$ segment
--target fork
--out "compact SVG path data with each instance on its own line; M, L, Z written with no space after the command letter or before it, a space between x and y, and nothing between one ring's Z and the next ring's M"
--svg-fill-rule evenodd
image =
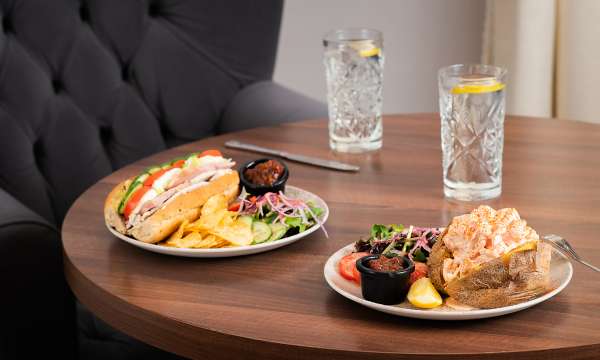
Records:
M560 236L553 234L548 234L541 237L547 242L559 251L565 255L582 264L596 271L596 272L600 272L600 268L593 265L582 259L575 251L568 241Z

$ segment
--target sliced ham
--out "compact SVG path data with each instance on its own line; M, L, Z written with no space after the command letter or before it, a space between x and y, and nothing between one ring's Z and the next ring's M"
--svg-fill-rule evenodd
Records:
M188 183L193 183L204 182L208 180L213 178L216 173L221 170L211 170L202 173L196 176L190 180L185 182Z
M176 187L166 191L160 194L151 200L145 203L140 210L141 215L142 214L151 209L160 206L175 194L186 186L185 184L181 184L181 186Z
M142 204L138 211L136 211L131 215L127 224L127 227L130 228L139 222L151 215L167 201L171 198L178 192L182 190L187 185L183 184L182 185L171 189L162 193L147 201Z

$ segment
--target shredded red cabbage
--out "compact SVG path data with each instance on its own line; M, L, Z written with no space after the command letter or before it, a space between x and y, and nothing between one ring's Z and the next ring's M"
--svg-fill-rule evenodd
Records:
M288 197L281 192L277 193L269 192L257 197L252 202L249 197L244 188L239 198L240 204L238 215L246 215L253 216L257 215L260 217L267 215L264 212L266 207L267 213L273 212L277 215L273 222L278 222L285 223L286 218L297 218L301 219L301 223L309 227L314 225L311 219L320 226L326 237L329 236L323 224L317 215L315 214L307 203L300 199L295 199Z

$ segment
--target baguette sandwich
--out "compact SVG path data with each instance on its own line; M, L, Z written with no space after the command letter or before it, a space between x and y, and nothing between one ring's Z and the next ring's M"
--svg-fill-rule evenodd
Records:
M231 168L236 164L230 159L223 158L218 150L209 150L202 153L198 153L147 169L142 173L119 184L110 192L105 201L104 214L106 223L120 233L127 235L146 243L156 243L163 240L176 230L184 220L193 221L199 217L200 209L209 198L217 194L224 194L229 202L238 196L239 180L237 171Z

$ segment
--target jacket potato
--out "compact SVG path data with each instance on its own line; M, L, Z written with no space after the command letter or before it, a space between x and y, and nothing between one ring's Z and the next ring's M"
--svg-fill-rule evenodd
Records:
M440 293L445 294L463 304L478 308L493 308L507 306L534 298L548 291L549 287L549 271L552 249L549 245L540 241L538 235L519 216L515 209L503 209L496 211L486 206L481 206L468 215L456 216L432 248L428 261L430 271L429 276L433 284Z

